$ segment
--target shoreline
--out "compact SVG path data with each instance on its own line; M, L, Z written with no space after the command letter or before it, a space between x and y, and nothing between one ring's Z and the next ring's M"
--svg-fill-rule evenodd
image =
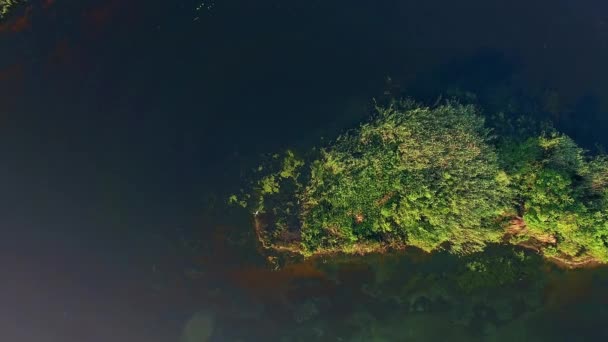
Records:
M253 223L256 237L261 249L267 251L274 251L280 253L291 253L306 258L318 257L336 255L363 255L375 253L385 253L388 251L402 251L406 249L416 247L396 243L376 242L355 244L346 248L322 249L309 253L303 250L298 242L293 242L282 245L271 243L264 238L265 225L267 225L259 215L253 215ZM562 269L588 269L607 265L591 257L584 258L580 260L573 260L571 256L547 256L542 251L542 247L555 242L549 238L544 237L538 238L531 235L528 240L515 243L510 242L511 238L528 232L522 217L515 217L510 221L510 225L506 227L502 242L497 244L505 246L510 245L533 251L541 255L544 260ZM426 252L430 254L434 252Z

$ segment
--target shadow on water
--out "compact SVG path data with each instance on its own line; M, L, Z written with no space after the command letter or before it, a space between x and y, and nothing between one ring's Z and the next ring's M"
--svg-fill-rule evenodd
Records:
M530 341L592 339L606 336L608 330L600 323L606 315L608 268L565 270L546 262L534 252L507 246L490 246L483 255L456 257L443 252L429 254L413 249L380 255L316 257L303 260L261 250L256 244L249 221L244 218L226 225L217 225L187 259L191 269L184 273L185 282L198 293L189 304L191 315L202 310L214 317L210 341L236 340L333 341L409 340L416 341L442 340L448 333L452 340L473 341Z

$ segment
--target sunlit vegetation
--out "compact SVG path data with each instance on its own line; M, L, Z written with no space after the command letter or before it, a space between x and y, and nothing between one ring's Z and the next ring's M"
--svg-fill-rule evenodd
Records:
M520 213L525 223L522 235L541 242L538 246L546 255L560 258L565 257L573 262L580 262L591 259L599 260L604 262L608 261L608 161L605 156L588 157L582 149L578 147L574 141L566 136L554 132L531 138L521 142L509 142L502 146L502 160L504 167L510 175L517 197Z
M349 253L375 251L388 247L414 246L428 252L443 249L459 255L482 251L487 244L505 241L536 249L549 257L574 265L591 261L608 262L608 158L602 156L590 157L569 138L550 129L525 131L497 121L501 126L490 130L476 107L450 102L428 108L411 101L394 101L389 105L376 107L372 119L345 133L323 148L315 149L299 157L291 151L270 157L254 171L259 175L249 188L230 198L231 202L250 208L255 217L258 234L265 246L280 246L306 254L340 251Z
M23 2L23 0L0 0L0 21L4 19L16 5Z

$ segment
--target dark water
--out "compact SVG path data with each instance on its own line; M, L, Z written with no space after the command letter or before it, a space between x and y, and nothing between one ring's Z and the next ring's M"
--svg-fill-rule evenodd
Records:
M188 326L212 341L320 340L335 341L519 340L526 341L583 341L608 339L607 269L565 271L546 264L528 252L520 263L521 251L492 249L501 277L482 279L468 268L475 262L442 255L424 256L412 251L406 254L292 261L278 270L272 258L257 249L247 216L223 205L225 196L240 185L242 172L252 166L257 155L291 146L305 148L352 126L366 116L371 98L380 98L386 89L432 103L437 97L473 93L488 112L507 109L553 120L557 126L589 149L608 144L605 132L608 127L608 2L597 0L467 1L254 1L32 0L0 26L0 266L0 336L3 341L178 341Z

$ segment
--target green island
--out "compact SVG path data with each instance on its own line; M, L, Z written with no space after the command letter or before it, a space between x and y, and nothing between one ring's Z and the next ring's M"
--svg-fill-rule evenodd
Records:
M511 244L535 250L551 261L566 267L581 267L608 262L608 157L601 155L592 156L567 136L546 125L535 125L524 119L514 120L501 114L485 118L477 106L448 101L427 107L411 100L393 100L384 105L375 105L372 117L357 128L347 131L325 146L300 153L291 151L266 156L253 172L247 186L228 200L251 211L258 239L265 248L310 256L333 253L361 254L413 247L429 252L442 250L461 256L483 251L490 244Z

